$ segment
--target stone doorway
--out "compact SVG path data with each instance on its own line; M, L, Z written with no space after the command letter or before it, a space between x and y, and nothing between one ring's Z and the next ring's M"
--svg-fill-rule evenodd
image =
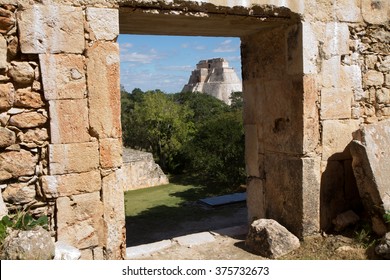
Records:
M248 177L248 220L265 217L276 219L299 237L303 237L319 230L319 181L320 159L310 156L318 142L318 118L315 104L317 97L313 80L303 76L302 27L299 17L288 9L271 6L255 6L250 9L239 7L231 8L215 6L211 4L193 5L188 3L164 7L139 8L135 6L121 7L119 11L120 34L177 35L241 37L242 70L244 101L244 122L246 138L246 166Z

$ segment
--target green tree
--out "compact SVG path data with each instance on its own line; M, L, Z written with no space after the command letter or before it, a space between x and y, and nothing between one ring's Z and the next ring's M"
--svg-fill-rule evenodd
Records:
M173 171L181 164L177 159L181 154L182 145L187 142L193 132L193 125L192 120L193 112L186 106L182 106L176 103L168 96L160 91L151 91L145 93L140 101L134 103L134 108L129 117L126 132L126 144L134 148L147 150L153 152L159 163L164 170Z
M191 168L201 176L210 180L232 186L245 182L244 140L244 132L242 120L242 114L240 110L227 112L217 115L203 123L193 138L188 144L186 149L187 155L191 160Z

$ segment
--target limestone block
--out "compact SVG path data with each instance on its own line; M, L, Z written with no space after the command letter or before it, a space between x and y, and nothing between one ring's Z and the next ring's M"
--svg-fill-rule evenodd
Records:
M89 7L86 10L87 20L95 38L98 40L114 40L119 34L119 16L118 9L99 8Z
M7 43L5 39L1 34L0 37L0 69L6 69L7 67Z
M250 178L247 183L247 189L246 187L247 195L248 218L249 222L266 217L266 206L264 190L264 180L257 178Z
M348 24L344 23L337 23L331 22L333 23L327 23L325 29L325 39L323 47L323 51L325 55L328 59L334 56L338 56L349 53L349 31Z
M67 54L40 54L39 56L42 75L42 79L44 90L46 100L63 99L81 99L86 97L86 80L84 66L85 68L85 59L83 55Z
M32 91L31 90L30 88L26 88L22 89L18 89L15 94L14 106L20 107L23 108L40 108L44 106L45 104L41 97L40 93Z
M8 209L4 202L1 192L0 193L0 220L3 216L8 215Z
M389 8L390 5L388 0L362 0L362 11L363 19L367 22L371 24L384 24L389 21L388 20L388 11L390 7Z
M0 127L0 148L4 148L12 145L16 143L16 137L15 132L3 127Z
M388 87L390 87L390 74L386 74L385 77L385 85Z
M384 77L383 73L373 70L369 70L364 76L363 81L365 86L381 86L384 82Z
M117 43L107 42L95 42L92 47L88 49L87 71L88 79L87 83L89 94L89 118L91 128L98 138L121 138L120 107L120 93L119 70L119 49Z
M122 164L122 143L121 139L112 139L106 138L108 139L101 139L99 140L100 162L100 166L105 169L109 168L120 167Z
M49 145L49 171L50 175L58 175L70 173L76 173L87 172L98 168L99 163L99 159L98 142L89 142L87 143L61 144L53 144Z
M13 58L18 54L19 48L19 41L17 36L16 36L10 41L9 41L7 50L10 57Z
M249 229L248 235L245 242L246 247L250 250L264 257L269 258L275 259L289 253L294 250L298 249L300 245L299 239L291 233L284 227L277 222L273 220L269 219L259 219L252 223Z
M353 142L351 146L351 151L353 159L352 164L362 202L371 218L373 229L378 235L384 235L388 230L383 219L383 213L390 210L390 187L389 183L390 165L390 150L388 144L390 140L390 120L388 119L380 122L363 126L358 137Z
M27 62L11 62L11 65L9 69L8 73L13 80L17 83L24 85L31 85L34 79L34 70L32 66Z
M88 106L87 99L77 99L73 100L53 100L49 101L50 109L50 123L51 131L50 129L51 142L55 144L64 143L78 143L87 142L90 140L88 114Z
M323 120L322 143L323 149L322 160L338 160L347 159L351 158L349 150L349 145L353 138L352 134L358 130L360 122L357 120Z
M21 176L27 176L34 175L36 165L39 157L25 150L21 149L20 151L14 151L4 152L0 154L0 181L5 180L12 178L17 178Z
M265 196L267 218L275 219L296 235L300 237L312 234L319 230L319 198L320 184L319 159L311 158L305 158L301 159L296 157L279 154L265 154L265 169L266 177L264 190Z
M35 5L27 6L23 9L18 11L17 15L20 38L20 45L22 53L31 53L35 54L46 53L82 53L84 50L84 18L82 8L69 6L46 4L48 5Z
M101 187L101 178L99 170L95 170L90 172L73 174L57 175L49 175L41 177L41 184L44 196L48 198L67 196L85 193L90 193L100 191Z
M4 201L9 203L16 204L23 204L28 203L34 200L36 195L35 185L30 185L27 183L16 183L14 184L8 184L7 187L3 192L3 197Z
M248 176L259 177L260 177L258 158L258 142L259 142L258 138L257 125L244 125L245 133L245 155L246 171Z
M40 113L33 111L31 112L25 112L11 116L10 121L9 119L9 124L15 126L19 128L32 128L44 125L47 121L47 117L44 115Z
M390 104L390 89L384 88L382 88L376 91L376 99L377 103L379 103Z
M9 109L13 106L14 98L14 88L12 83L8 83L6 84L0 84L0 111L5 111Z
M317 73L318 69L317 68L317 60L319 55L318 51L319 49L318 47L319 43L316 35L312 27L312 24L307 22L303 22L302 24L303 40L303 61L304 59L303 66L303 73L306 74L313 74Z
M348 22L359 22L362 20L361 9L361 0L338 0L336 3L336 14L339 21Z
M106 238L104 246L105 248L105 259L124 259L126 247L125 238L125 222L123 190L123 181L122 172L120 169L103 178L103 188L102 195L104 207L104 214L105 234Z
M262 102L263 114L260 120L264 123L262 128L264 135L263 141L265 150L281 152L285 153L302 154L303 150L303 104L302 100L303 92L303 81L301 76L295 80L274 80L264 82L265 90L265 94L261 96L261 100L258 102Z
M353 93L351 89L347 89L323 88L321 91L321 119L346 119L351 118L351 109L352 103Z
M46 128L37 128L35 129L30 129L23 133L24 132L19 133L18 136L20 142L28 144L33 143L37 145L41 145L46 141L49 139L48 133Z
M79 249L82 249L100 245L104 239L103 230L103 205L101 201L99 192L93 192L95 193L90 193L57 198L56 202L57 210L57 240L60 241L65 242Z
M0 33L5 34L15 25L15 17L13 13L12 12L2 8L0 8Z
M390 55L387 56L379 63L377 65L378 70L382 72L389 72L390 70ZM390 34L388 34L389 37L387 38L385 40L387 39L388 42L389 38L390 40Z
M304 93L303 118L304 125L303 148L303 153L305 154L312 153L317 147L320 141L319 116L317 105L319 100L318 93L319 92L318 87L317 75L312 74L310 75L304 75L303 80Z

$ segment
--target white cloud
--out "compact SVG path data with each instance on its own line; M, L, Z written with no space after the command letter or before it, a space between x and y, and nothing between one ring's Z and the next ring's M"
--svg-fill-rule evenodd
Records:
M161 67L162 70L177 71L189 71L193 70L194 67L189 65L177 66L171 65L173 66L167 66Z
M200 45L199 45L194 48L197 50L205 50L206 48L206 46Z
M133 47L133 44L127 42L125 43L120 44L120 48L121 50L125 50Z
M125 53L120 55L121 62L136 62L144 64L152 63L155 59L156 60L161 58L155 53L148 54L144 54L136 52L131 52L133 53Z
M232 40L228 39L230 40L225 40L218 45L213 51L213 52L217 53L221 53L234 52L238 50L238 47L232 44Z
M181 47L184 48L188 48L189 46L189 44L188 43L185 43L181 44Z

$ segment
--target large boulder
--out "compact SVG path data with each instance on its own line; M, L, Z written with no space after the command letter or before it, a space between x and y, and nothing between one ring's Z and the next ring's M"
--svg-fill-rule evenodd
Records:
M50 234L50 233L41 227L37 227L33 229L25 231L19 230L15 230L11 231L9 235L5 238L2 249L1 259L10 260L50 260L54 258L55 252L55 246Z
M270 219L260 219L253 222L250 227L245 243L249 250L262 256L268 258L276 259L290 252L299 248L300 244L299 239L291 233L284 227L274 220Z
M354 136L355 140L351 143L350 148L353 159L352 164L353 169L360 195L364 206L371 218L373 231L382 237L388 230L387 226L383 218L384 213L390 210L390 144L390 119L373 124L364 125Z

